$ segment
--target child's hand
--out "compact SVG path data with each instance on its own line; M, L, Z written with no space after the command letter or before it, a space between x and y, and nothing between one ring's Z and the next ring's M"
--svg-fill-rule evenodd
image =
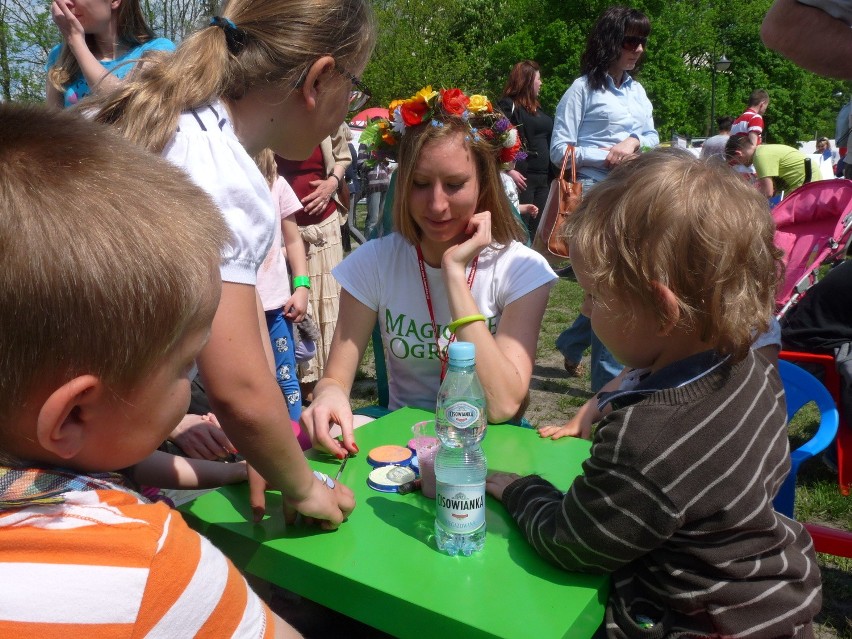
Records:
M486 479L486 492L495 498L501 501L503 493L506 487L521 477L520 475L514 473L498 472L489 473Z
M186 415L169 435L168 439L175 443L189 457L200 459L216 460L237 453L236 449L225 434L213 413L209 413L203 416L190 414Z
M568 436L577 437L585 439L591 439L591 432L592 422L587 420L583 420L581 416L577 415L564 425L548 425L542 426L537 428L540 437L555 440Z
M538 216L539 212L538 207L534 204L521 204L519 207L519 212L530 216L534 218Z
M248 480L248 466L246 461L241 461L237 462L220 464L225 467L222 479L223 479L222 485L241 483Z
M85 32L83 27L68 5L65 0L53 0L51 7L51 16L53 21L56 25L65 41L71 46L73 44L85 44Z
M299 287L294 291L292 295L283 305L285 317L295 323L301 322L304 318L307 312L309 297L309 292L307 288L303 287Z

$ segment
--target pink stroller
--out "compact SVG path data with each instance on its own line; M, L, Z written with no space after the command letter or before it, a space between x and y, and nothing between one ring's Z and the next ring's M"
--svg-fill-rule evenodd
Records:
M822 264L844 259L852 236L852 180L837 179L807 183L792 192L771 211L776 225L775 244L785 252L786 277L776 293L776 309L779 320L816 280L817 271Z

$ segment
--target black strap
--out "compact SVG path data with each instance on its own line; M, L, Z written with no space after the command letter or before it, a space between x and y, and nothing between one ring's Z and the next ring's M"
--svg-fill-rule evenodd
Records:
M811 158L807 157L804 159L805 177L804 183L808 183L811 182L812 175Z

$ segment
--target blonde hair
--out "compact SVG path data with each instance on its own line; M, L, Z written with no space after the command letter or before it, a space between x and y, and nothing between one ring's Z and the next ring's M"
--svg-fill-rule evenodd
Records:
M396 193L393 203L393 218L395 229L410 243L416 245L421 241L421 231L413 219L409 206L414 172L423 149L430 143L453 136L457 137L465 148L470 150L476 165L479 189L477 211L488 210L492 216L492 239L498 244L505 245L514 240L525 242L527 238L524 230L514 215L500 179L497 158L499 150L494 143L482 137L477 140L471 138L469 125L460 118L436 112L434 117L441 119L443 126L434 126L429 123L414 127L409 127L401 138L399 146Z
M177 168L72 112L0 104L0 260L0 412L7 421L37 387L60 384L81 374L95 374L115 389L127 389L153 372L189 329L205 326L215 310L217 290L211 285L229 232L214 203Z
M229 51L225 30L217 26L206 26L190 34L170 56L152 56L135 76L110 94L94 101L98 121L116 125L128 138L154 152L160 152L174 133L180 112L203 105L214 99L238 100L254 87L277 85L296 90L314 62L324 55L333 56L338 64L346 65L366 59L372 48L375 35L372 13L366 0L231 0L222 6L221 17L233 22L246 43L236 54Z
M775 288L783 268L780 259L783 253L773 245L774 226L765 198L739 178L717 159L700 160L679 150L656 150L616 167L607 178L589 190L577 212L571 218L568 229L572 252L580 251L594 285L625 297L629 306L653 309L663 324L669 319L657 303L656 283L666 285L677 297L681 318L680 326L695 332L719 352L738 360L746 355L756 333L766 332L774 307Z
M119 31L118 38L120 43L128 47L133 48L154 39L155 35L152 29L148 26L138 0L122 0L118 10L117 23ZM61 94L74 78L81 74L79 63L67 44L63 42L57 60L48 73L48 80ZM137 60L127 61L127 64L135 64ZM91 36L87 35L86 39L88 45Z
M268 148L261 151L253 158L258 168L270 187L271 189L278 175L274 152Z

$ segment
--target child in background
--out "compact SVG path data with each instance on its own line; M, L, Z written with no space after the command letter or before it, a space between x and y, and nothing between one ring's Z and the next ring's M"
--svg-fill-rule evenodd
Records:
M773 224L763 197L718 163L701 161L678 151L654 151L618 166L588 194L569 224L571 258L578 281L590 297L584 308L603 343L627 366L641 371L619 391L603 394L598 407L613 407L595 431L590 458L565 495L541 477L495 472L487 480L487 492L502 501L538 554L566 570L613 573L604 629L608 637L736 636L753 638L813 637L812 620L821 607L821 584L812 541L802 525L773 511L772 501L790 467L783 388L774 366L750 348L754 334L766 333L773 307L780 252L773 246Z
M131 488L119 471L148 458L187 411L190 376L196 357L208 338L222 288L217 265L230 233L212 201L177 168L77 115L40 108L0 105L0 339L0 527L3 543L0 547L0 636L21 638L53 636L298 637L294 630L265 607L232 564L211 543L187 527L180 515L163 504L151 504Z
M508 173L515 168L515 161L501 167L500 177L503 188L510 202L517 211L523 216L534 218L538 217L539 209L535 204L521 204L519 200L519 194L517 185Z
M293 323L301 322L306 316L309 300L310 279L308 275L304 244L293 214L302 209L302 204L284 178L278 175L274 155L270 149L265 149L255 156L255 162L270 186L276 214L272 245L257 274L257 291L264 309L271 343L276 378L286 400L291 420L298 422L302 409L302 401L295 356L295 343L293 333ZM288 262L293 275L293 288L292 295L289 284Z

